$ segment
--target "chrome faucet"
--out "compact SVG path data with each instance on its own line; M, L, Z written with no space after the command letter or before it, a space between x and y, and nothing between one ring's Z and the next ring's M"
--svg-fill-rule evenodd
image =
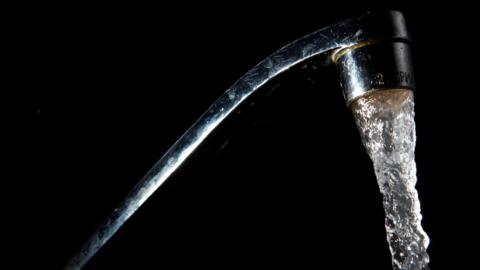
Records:
M271 55L250 70L236 82L219 98L209 108L178 140L140 181L89 238L78 253L69 261L65 269L81 269L154 192L161 186L208 136L247 98L276 76L307 60L320 55L326 56L327 64L336 66L340 76L340 80L347 106L360 97L379 91L390 89L415 89L409 48L410 38L403 15L395 10L376 13L370 13L321 29L291 43Z

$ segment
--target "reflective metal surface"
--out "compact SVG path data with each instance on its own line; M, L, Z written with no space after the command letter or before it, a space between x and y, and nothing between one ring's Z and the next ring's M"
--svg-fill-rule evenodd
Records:
M338 57L333 57L340 75L340 81L347 104L349 105L358 98L374 91L386 89L408 89L413 90L415 87L411 61L409 44L404 40L384 42L369 44L355 48L347 48L337 52Z
M81 269L131 216L191 154L219 124L239 106L243 101L267 82L281 73L286 71L291 67L312 57L320 54L336 52L360 44L368 43L372 41L409 40L409 36L401 13L392 11L377 13L371 13L324 28L295 41L269 56L249 71L229 88L193 125L164 155L131 191L121 203L98 228L85 243L79 252L69 262L65 269ZM359 48L355 53L346 53L337 59L343 79L346 92L347 103L354 97L360 95L362 91L368 91L369 84L363 84L359 88L353 81L361 80L363 75L371 79L371 74L360 72L354 78L349 78L352 69L343 68L342 65L347 64L351 66L349 60L363 54L364 51ZM372 62L363 62L353 61L351 65L370 65ZM394 45L394 51L401 48ZM405 70L399 67L395 70ZM348 94L350 90L353 94Z

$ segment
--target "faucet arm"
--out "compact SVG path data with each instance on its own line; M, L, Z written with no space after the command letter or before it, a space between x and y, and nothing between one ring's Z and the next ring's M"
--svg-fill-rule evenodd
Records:
M352 19L341 22L329 27L321 29L291 43L269 56L254 67L238 80L219 98L208 109L178 140L163 156L129 193L120 204L97 229L85 243L79 251L69 262L65 269L81 269L113 235L135 212L169 177L191 154L224 119L229 115L248 97L268 81L297 64L314 56L372 41L391 39L409 40L409 36L405 26L402 14L394 11L371 13Z

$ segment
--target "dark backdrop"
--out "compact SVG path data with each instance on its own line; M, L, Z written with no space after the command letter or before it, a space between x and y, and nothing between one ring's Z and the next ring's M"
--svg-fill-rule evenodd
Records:
M13 63L8 73L14 83L6 89L14 97L5 99L13 137L5 141L10 151L7 166L14 174L4 177L7 219L12 228L5 231L8 245L7 256L20 268L31 266L48 269L58 269L130 189L210 104L247 70L274 51L293 40L336 21L362 13L366 8L342 8L277 5L272 9L249 6L191 6L186 4L175 8L116 6L23 7L6 28L13 29ZM256 106L245 106L205 143L186 164L165 183L93 259L87 269L179 269L187 267L230 268L276 267L334 269L390 269L390 256L385 237L382 205L371 164L361 142L349 110L345 106L334 72L326 70L305 80L296 72L267 99L258 99ZM477 230L475 184L477 124L474 89L478 86L475 66L474 15L465 7L439 6L422 9L405 6L392 6L404 12L413 38L413 54L417 87L416 100L418 185L424 217L423 226L431 238L430 251L433 269L461 269L472 262L475 248L470 247Z

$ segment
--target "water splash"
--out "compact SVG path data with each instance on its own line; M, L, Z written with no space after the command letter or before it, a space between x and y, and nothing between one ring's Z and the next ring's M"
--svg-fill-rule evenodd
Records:
M385 225L392 258L393 270L428 270L429 257L426 251L430 240L421 226L420 204L415 186L417 180L416 175L416 166L414 158L415 143L416 139L415 132L413 92L406 90L391 90L376 92L368 96L360 98L351 105L357 125L361 134L362 140L373 163L378 184L383 195L383 202L385 213Z

